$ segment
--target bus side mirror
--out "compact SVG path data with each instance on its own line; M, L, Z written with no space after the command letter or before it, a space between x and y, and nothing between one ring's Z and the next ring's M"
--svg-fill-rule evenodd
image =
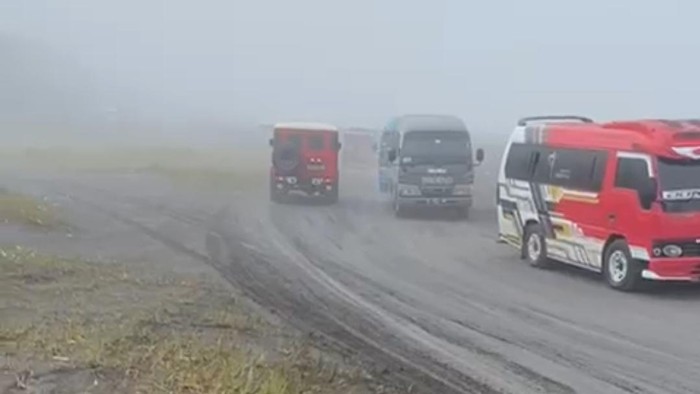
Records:
M268 142L270 147L274 146L274 139L270 138Z
M395 149L390 149L387 154L389 163L393 163L397 158L397 150Z
M638 191L640 202L644 209L650 209L653 202L657 200L658 194L658 187L655 178L644 178L640 183Z
M483 162L485 157L485 153L483 149L479 148L478 148L476 152L476 160L477 164L481 164Z
M337 142L336 145L336 150L339 151L340 151L342 147L342 143L341 142Z

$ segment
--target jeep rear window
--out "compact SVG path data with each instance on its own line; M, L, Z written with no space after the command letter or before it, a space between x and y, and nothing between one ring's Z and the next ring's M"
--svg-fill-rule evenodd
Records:
M291 134L287 136L287 140L286 142L297 147L301 147L301 136L297 134Z
M311 135L313 136L309 136L307 140L308 144L308 148L311 150L316 150L316 151L325 149L324 148L324 140L323 136L319 135Z

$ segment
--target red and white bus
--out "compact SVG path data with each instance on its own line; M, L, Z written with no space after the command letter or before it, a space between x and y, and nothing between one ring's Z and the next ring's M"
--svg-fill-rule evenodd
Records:
M648 120L596 123L587 118L575 116L548 116L522 119L511 136L500 169L497 191L499 239L521 249L522 257L534 266L545 267L555 260L602 273L611 287L621 290L636 290L644 279L663 281L698 281L700 277L700 120Z

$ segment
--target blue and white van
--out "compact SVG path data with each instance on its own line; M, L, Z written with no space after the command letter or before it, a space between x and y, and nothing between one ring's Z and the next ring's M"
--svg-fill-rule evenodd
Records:
M405 115L393 119L387 123L381 135L378 148L379 160L379 171L378 178L380 191L391 196L393 209L398 217L408 209L426 207L455 209L462 216L467 216L472 204L472 189L474 181L474 167L483 161L484 153L482 149L477 149L474 161L470 134L462 120L456 117L447 115Z

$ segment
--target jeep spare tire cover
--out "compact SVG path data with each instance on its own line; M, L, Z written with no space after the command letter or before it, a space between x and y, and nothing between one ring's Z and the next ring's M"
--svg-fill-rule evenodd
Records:
M273 163L277 171L284 173L290 173L297 169L301 162L301 153L299 148L296 144L286 143L274 148L273 155Z

